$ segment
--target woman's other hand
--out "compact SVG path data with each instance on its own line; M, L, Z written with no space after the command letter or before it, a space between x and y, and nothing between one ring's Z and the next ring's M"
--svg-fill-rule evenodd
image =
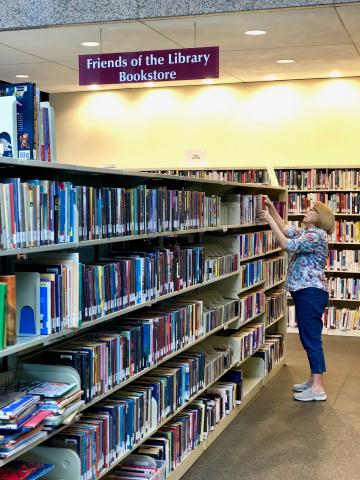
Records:
M269 222L272 217L271 216L268 210L267 209L265 210L261 210L258 215L258 220L262 221L263 222Z

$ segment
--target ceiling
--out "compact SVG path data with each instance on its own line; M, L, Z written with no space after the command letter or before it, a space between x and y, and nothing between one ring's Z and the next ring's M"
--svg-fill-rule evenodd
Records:
M105 52L122 52L208 46L218 45L220 49L220 77L215 83L253 82L257 81L317 78L327 78L336 71L340 76L360 76L360 4L335 7L326 7L283 9L274 11L250 12L156 20L113 23L79 26L0 32L0 79L9 82L20 81L15 78L16 74L30 74L30 81L35 81L41 90L49 92L68 92L88 89L78 85L78 55ZM265 30L268 34L260 36L248 36L243 33L251 29ZM101 41L100 47L82 47L81 41ZM172 85L198 84L202 81L171 82ZM275 63L280 59L293 59L295 63L287 64ZM145 84L131 84L131 87L141 87ZM112 88L125 88L118 85Z

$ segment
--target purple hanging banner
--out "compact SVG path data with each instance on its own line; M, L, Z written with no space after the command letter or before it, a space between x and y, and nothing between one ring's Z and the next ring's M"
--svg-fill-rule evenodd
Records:
M192 48L135 52L115 53L84 55L79 55L79 85L139 83L145 82L176 81L215 78L219 78L219 46L214 47Z

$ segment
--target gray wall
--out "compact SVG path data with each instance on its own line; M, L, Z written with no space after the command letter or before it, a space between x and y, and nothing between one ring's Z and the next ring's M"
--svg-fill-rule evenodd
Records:
M188 0L87 0L0 0L0 30L17 29L63 25L154 18L230 12L293 7L298 7L322 5L335 5L357 3L349 0L340 0L334 1L322 0Z

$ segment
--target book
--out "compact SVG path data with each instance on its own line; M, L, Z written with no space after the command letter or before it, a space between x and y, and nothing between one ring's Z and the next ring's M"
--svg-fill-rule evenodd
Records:
M16 344L16 309L17 305L16 300L16 275L0 275L0 282L6 283L7 287L6 304L6 346L10 346Z
M0 84L0 97L5 96L13 96L16 100L17 122L17 129L18 157L21 159L36 159L36 144L34 123L35 121L35 96L36 90L35 83L30 83L8 84Z
M54 465L50 464L31 463L18 460L13 460L8 464L4 466L0 469L0 480L35 480L48 473L54 468Z
M18 154L17 133L16 104L16 100L14 96L1 96L0 92L0 109L1 113L0 120L0 157L12 157L17 158Z
M7 284L3 282L0 282L0 348L4 348L6 345L6 327L7 311L6 307L7 303Z
M26 391L29 394L38 395L46 397L53 398L61 397L65 395L74 389L78 385L75 383L70 384L61 382L40 382L38 385Z

